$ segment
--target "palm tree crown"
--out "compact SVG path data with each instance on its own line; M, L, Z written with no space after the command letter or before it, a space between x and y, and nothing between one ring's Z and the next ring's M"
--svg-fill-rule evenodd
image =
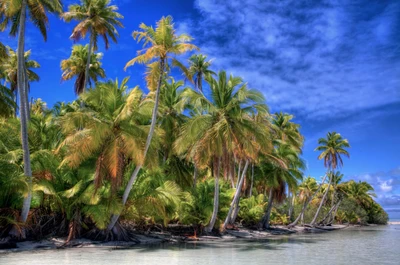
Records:
M17 84L18 62L18 57L16 52L11 48L7 46L8 52L8 59L4 62L2 66L7 82L10 83L10 88L12 93L17 93ZM40 68L40 64L34 60L30 60L31 50L29 50L24 53L25 67L27 72L27 76L28 82L37 81L41 79L32 69Z
M118 33L116 27L123 27L122 23L118 20L123 18L123 16L117 12L118 8L116 5L110 5L110 0L81 0L81 4L74 4L69 6L69 11L64 13L62 16L67 23L73 20L76 20L80 22L74 27L71 37L74 41L78 41L82 38L85 38L87 34L91 34L91 40L93 43L94 50L99 49L97 44L99 35L103 38L105 44L105 48L109 49L109 38L117 44Z
M61 68L63 71L62 76L62 80L69 80L76 77L75 84L75 92L78 96L85 90L84 85L86 69L85 69L88 57L88 45L83 46L81 45L73 45L72 52L70 58L66 59L61 62ZM103 55L102 53L98 53L91 56L90 55L89 77L88 81L91 86L92 81L96 84L98 77L105 78L105 72L100 61Z
M47 30L49 21L47 13L60 14L62 11L62 4L60 0L27 0L27 9L29 17L35 27L39 29L45 41L47 40ZM0 30L3 31L10 25L10 35L15 36L17 35L20 21L19 20L21 13L22 1L14 0L9 0L5 1L0 1Z
M320 138L318 141L319 146L314 150L318 151L322 151L318 158L319 160L324 159L324 163L325 167L333 170L343 165L343 161L341 155L345 155L345 156L349 157L349 152L345 149L350 147L348 140L343 138L339 133L333 132L328 132L327 137L325 138Z

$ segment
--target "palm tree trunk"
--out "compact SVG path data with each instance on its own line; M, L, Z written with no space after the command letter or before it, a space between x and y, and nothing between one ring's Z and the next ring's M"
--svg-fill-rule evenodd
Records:
M85 91L86 89L87 84L89 81L89 73L90 63L92 51L93 44L93 40L94 36L92 31L91 33L90 40L88 50L88 54L86 66L85 71L85 77L84 85L83 87Z
M251 174L251 180L249 193L248 197L250 198L252 195L252 191L254 183L254 163L252 163Z
M270 215L272 210L273 202L273 188L271 188L269 194L268 204L266 210L266 211L262 219L261 224L261 228L269 229L270 227L269 223L270 219Z
M29 187L27 196L24 198L23 203L20 219L22 222L26 222L30 209L31 199L32 195L31 191L32 183L32 174L30 160L30 155L28 139L28 135L27 104L26 100L27 98L26 93L27 89L25 80L26 76L24 73L25 68L24 51L24 42L26 23L26 12L27 0L22 0L18 38L18 59L17 57L18 63L17 77L18 79L18 91L20 98L20 112L21 132L22 146L23 152L24 174L28 179L28 183Z
M301 212L295 220L295 221L288 225L288 228L294 227L300 220L304 214L305 210L306 210L308 205L312 200L318 193L322 186L325 182L327 175L328 174L326 174L323 179L316 192L307 200L306 201L303 208Z
M233 209L235 209L235 213L239 203L240 197L240 193L244 182L245 176L249 163L249 162L247 159L244 168L242 172L242 176L240 177L240 181L238 186L237 187L232 201L226 218L222 228L222 229L220 230L225 231L226 227L229 223L232 223L236 220L232 220L232 215ZM234 217L235 215L235 214L233 215Z
M216 167L216 170L214 170L214 178L215 182L214 195L214 200L213 211L211 219L209 223L205 229L205 231L209 233L213 230L217 217L219 205L219 183L220 163L220 158L216 158L217 162L218 163L214 163Z
M238 167L237 179L236 186L235 189L238 185L240 180L241 172L241 168L242 162L240 159Z
M197 165L194 165L194 169L193 184L193 188L196 188L197 180L198 170L196 166Z
M309 224L312 226L314 226L318 217L319 214L321 210L327 196L329 192L330 186L332 181L332 177L330 175L329 179L329 183L327 189L324 194L321 201L316 213L311 223Z
M329 211L326 215L322 220L321 223L324 223L326 219L327 220L328 218L328 220L327 224L331 219L331 214L336 207L336 205L333 205L330 209Z
M340 199L336 206L335 210L332 216L332 218L333 219L329 220L328 224L330 224L334 222L335 220L336 215L338 210L341 203L341 201Z
M29 123L30 117L31 104L29 104L29 89L27 71L25 63L25 58L24 61L24 72L23 70L25 85L25 98L26 98L25 102L26 106L26 118Z
M159 101L159 96L162 82L164 73L165 63L165 59L160 59L160 76L158 82L155 98L154 106L152 114L152 118L149 132L143 153L143 161L137 165L131 176L129 181L126 187L123 196L122 203L124 207L126 203L131 190L137 178L139 172L143 165L150 145L154 132L156 124ZM119 218L120 214L114 214L112 217L110 222L107 228L108 231L111 231L114 227L116 223Z
M292 191L291 194L292 194L291 199L289 210L288 214L289 216L289 220L292 220L294 207L296 195L296 193Z

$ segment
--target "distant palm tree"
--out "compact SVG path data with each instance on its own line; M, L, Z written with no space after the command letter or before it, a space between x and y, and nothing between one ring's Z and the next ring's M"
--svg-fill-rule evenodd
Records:
M35 27L38 27L45 41L47 40L47 31L48 21L47 12L57 14L62 12L62 5L60 0L39 0L35 1L21 0L0 1L0 30L3 31L10 25L10 35L16 36L18 32L18 45L17 49L18 53L18 66L17 81L20 98L20 117L23 153L24 167L24 175L29 178L29 186L32 186L32 175L28 139L28 122L29 118L28 91L28 81L24 62L25 36L27 12ZM24 199L20 220L25 223L29 213L31 201L31 190L29 189L28 194ZM26 236L22 233L22 237Z
M140 51L138 55L126 64L125 69L137 63L144 64L152 64L150 75L154 76L148 78L154 81L155 77L158 79L154 97L154 106L152 114L150 130L148 135L142 155L143 159L140 163L136 164L136 168L132 174L124 192L122 203L125 205L130 192L139 172L143 165L153 136L157 120L160 91L164 78L164 73L171 55L176 55L183 54L191 50L198 49L195 45L189 43L192 39L191 37L185 34L177 35L174 26L173 20L171 16L167 16L158 21L155 30L152 26L148 26L143 23L139 26L141 30L133 32L133 38L139 42L143 42L144 49ZM113 229L120 215L113 215L110 223L108 227L109 232L112 228Z
M8 59L3 62L2 66L5 77L6 82L10 84L10 88L11 92L15 95L15 100L16 100L18 89L17 81L18 81L18 57L16 52L11 48L7 46L8 54ZM34 60L30 60L31 50L29 50L24 53L25 67L27 75L28 87L29 91L29 83L35 81L39 81L40 77L32 70L35 69L40 68L40 64Z
M117 44L118 33L116 27L123 27L122 23L118 20L124 18L121 14L117 12L118 8L116 5L110 5L111 1L109 0L81 0L81 4L74 4L69 6L69 10L62 15L65 21L68 22L75 20L80 21L73 30L71 37L74 41L78 41L90 34L90 38L85 73L85 78L83 84L83 88L86 88L89 81L89 66L90 66L92 50L96 51L98 48L97 42L100 35L103 39L105 44L105 48L109 49L109 38Z
M175 65L179 67L182 70L186 77L188 79L194 84L195 88L202 92L202 82L205 76L210 75L215 75L216 73L209 69L211 65L211 60L207 61L207 57L205 55L199 54L194 54L196 55L192 55L189 59L189 67L187 68L182 64L178 62L175 62Z
M86 64L88 59L88 45L83 46L81 45L74 45L72 49L71 56L67 59L61 61L62 76L62 80L69 80L76 77L75 84L75 92L78 96L85 91L86 68ZM100 53L90 55L89 77L88 81L91 87L92 82L96 83L99 77L105 78L105 72L100 61L103 55Z
M331 174L329 174L330 170L332 173L337 167L341 167L343 164L342 155L349 157L349 152L345 149L350 147L348 140L343 138L339 133L333 132L328 132L327 138L320 138L318 141L319 146L314 151L322 151L318 158L320 160L324 159L324 166L328 169L329 181L328 187L325 192L315 215L313 219L309 225L315 225L317 218L324 203L327 195L329 191L332 180Z

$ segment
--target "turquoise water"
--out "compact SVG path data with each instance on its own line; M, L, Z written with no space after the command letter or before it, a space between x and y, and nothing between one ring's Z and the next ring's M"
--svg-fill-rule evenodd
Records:
M74 264L108 265L115 264L165 265L174 264L180 265L211 264L225 265L298 264L316 265L323 264L400 264L400 226L396 225L371 227L317 234L292 235L279 239L273 239L265 241L253 242L241 241L229 242L190 243L178 245L165 245L126 249L94 248L79 248L63 250L43 250L31 252L20 252L0 255L0 265L7 265L32 264L51 265Z

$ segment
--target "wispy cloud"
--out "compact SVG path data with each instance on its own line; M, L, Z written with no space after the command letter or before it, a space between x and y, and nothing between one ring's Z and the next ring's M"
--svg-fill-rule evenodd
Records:
M216 68L226 69L234 74L244 77L251 86L262 90L273 110L293 111L299 115L312 119L323 119L329 117L346 116L364 109L378 107L400 101L400 20L398 16L400 9L400 1L372 2L366 0L338 1L275 1L241 0L222 1L218 0L198 0L196 6L201 15L200 20L186 21L181 27L195 37L203 52L216 59L214 64Z

